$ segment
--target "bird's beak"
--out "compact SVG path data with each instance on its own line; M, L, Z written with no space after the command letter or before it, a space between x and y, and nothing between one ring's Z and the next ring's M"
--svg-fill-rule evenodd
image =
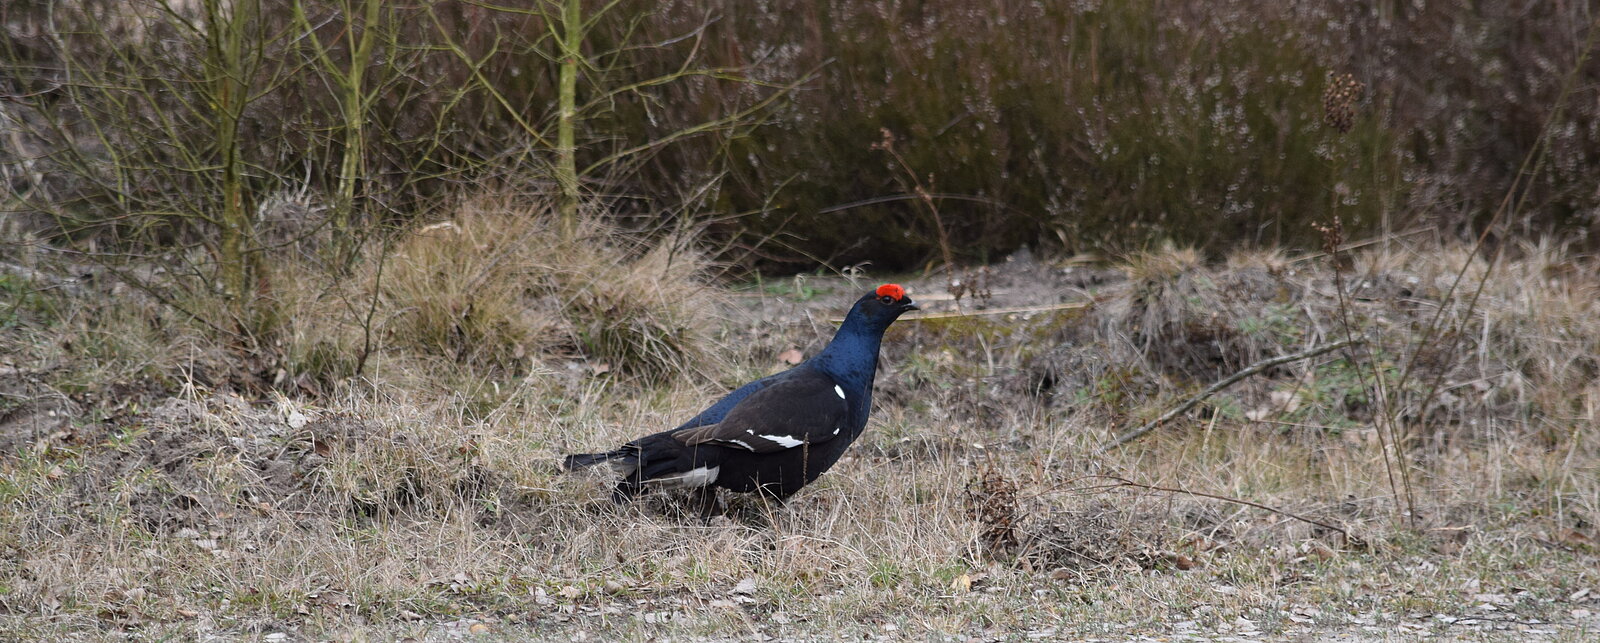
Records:
M901 306L901 312L910 311L915 311L920 309L917 305L908 298Z

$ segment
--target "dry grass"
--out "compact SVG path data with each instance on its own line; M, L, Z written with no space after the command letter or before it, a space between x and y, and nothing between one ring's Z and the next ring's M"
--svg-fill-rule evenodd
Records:
M523 217L488 217L502 207L471 206L484 213L395 243L378 308L383 348L364 380L332 384L317 397L243 399L150 361L161 386L109 402L104 389L183 332L140 333L102 312L30 316L6 374L0 490L0 631L12 637L197 637L374 640L465 637L479 624L488 638L721 640L758 638L980 639L1250 633L1291 639L1342 634L1368 640L1422 637L1581 640L1595 636L1596 550L1600 401L1591 361L1600 344L1593 266L1558 247L1528 247L1494 270L1454 352L1418 360L1451 396L1402 417L1415 439L1404 450L1419 492L1417 525L1402 523L1372 435L1373 406L1341 356L1285 367L1250 380L1136 445L1097 458L1086 455L1112 432L1208 382L1212 372L1337 336L1331 275L1325 266L1262 253L1212 267L1176 251L1097 278L1102 304L1087 310L900 322L890 331L874 423L848 458L783 509L738 499L732 516L703 525L670 496L612 506L602 479L557 473L558 454L611 444L674 423L730 384L780 367L775 353L793 345L810 354L829 334L823 319L852 298L851 286L818 280L816 299L711 298L668 251L637 246L558 254ZM1455 249L1395 248L1356 255L1349 281L1357 331L1373 337L1379 363L1399 363L1465 255ZM674 377L615 377L582 340L585 312L626 308L615 318L699 332L691 351L663 350ZM996 274L997 307L1076 293L1075 273L1046 265L1007 265ZM1108 487L1105 475L1249 500L1339 525L1360 536L1360 545L1278 514L1208 498ZM316 321L340 319L340 302L287 296L299 341L352 341ZM78 369L107 377L93 398L51 391ZM89 351L82 342L103 331L128 343ZM474 274L511 291L492 292L455 283ZM1015 541L985 536L1006 515ZM471 377L494 394L446 389ZM361 266L349 283L370 283L377 267ZM457 332L466 307L482 316ZM465 345L459 366L445 354Z
M388 246L374 247L349 275L330 276L305 263L289 264L275 305L285 321L285 369L291 377L304 375L323 389L354 374L365 346L372 369L363 369L372 380L397 384L419 370L423 374L405 387L425 387L443 370L469 378L487 369L503 378L558 369L574 359L587 359L599 369L614 369L623 376L657 380L690 372L704 359L714 297L700 282L708 262L679 237L650 243L588 218L575 241L564 241L555 229L550 212L538 203L504 195L466 200L449 213L450 218L402 234Z

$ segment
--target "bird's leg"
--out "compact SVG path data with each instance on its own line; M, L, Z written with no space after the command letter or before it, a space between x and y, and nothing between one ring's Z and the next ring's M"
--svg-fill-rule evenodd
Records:
M642 487L633 483L625 478L615 486L612 492L612 499L615 504L623 504L629 501L638 495L642 491Z
M708 486L698 488L694 493L700 512L700 516L704 524L709 524L714 515L721 514L719 503L715 488Z

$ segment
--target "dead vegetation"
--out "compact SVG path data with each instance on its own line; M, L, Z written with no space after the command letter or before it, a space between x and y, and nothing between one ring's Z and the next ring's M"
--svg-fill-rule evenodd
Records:
M1343 337L1328 262L1254 253L1212 265L1183 250L1158 251L1110 268L1018 258L992 267L992 301L964 303L1024 312L926 317L891 328L874 425L838 469L782 509L744 500L733 516L703 527L670 496L614 507L601 480L556 473L557 455L669 425L730 383L782 367L788 348L807 355L827 339L826 317L857 288L840 280L813 280L800 292L733 297L699 285L703 263L681 245L608 242L575 249L553 246L539 221L505 202L466 203L455 218L397 236L378 276L376 257L336 284L298 277L274 298L289 319L283 354L309 356L318 342L373 348L359 378L341 378L292 356L282 362L291 395L258 393L214 357L203 333L135 297L50 296L14 306L0 387L0 629L13 635L334 638L453 637L483 630L513 638L889 637L1128 636L1138 633L1426 635L1584 638L1596 631L1597 415L1598 283L1592 260L1555 245L1520 246L1493 269L1453 246L1371 247L1355 253L1345 279L1353 328L1368 348L1279 366L1246 379L1127 448L1093 456L1103 440L1253 361ZM1380 408L1353 369L1370 363L1387 373L1414 361L1418 391L1438 380L1438 394L1400 396L1401 456L1417 487L1413 517L1387 480L1373 426ZM1486 284L1473 310L1441 298L1462 261ZM1458 343L1453 351L1414 341L1441 304ZM1028 311L1028 305L1084 299L1090 307Z
M688 372L704 360L713 296L701 283L708 264L685 236L669 236L649 243L587 217L573 242L559 234L550 211L505 194L466 200L449 213L450 218L402 234L388 246L371 253L348 275L326 275L312 265L292 264L289 286L276 303L288 320L287 375L306 376L329 383L351 376L380 349L437 360L434 369L483 368L505 374L544 371L555 361L583 356L596 368L617 369L629 376L658 380ZM404 371L422 366L412 360L389 366ZM360 373L384 381L395 375Z

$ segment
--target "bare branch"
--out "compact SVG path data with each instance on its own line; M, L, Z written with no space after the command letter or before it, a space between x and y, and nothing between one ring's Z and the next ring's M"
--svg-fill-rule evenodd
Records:
M1096 453L1105 453L1120 447L1139 438L1194 407L1210 396L1250 376L1272 367L1313 357L1361 342L1360 338L1351 338L1319 346L1296 353L1261 360L1232 375L1209 386L1200 393L1155 419L1135 429L1125 432L1099 448Z
M1327 529L1339 533L1347 545L1361 545L1361 540L1352 537L1346 529L1324 522L1249 500L1173 487L1166 487L1135 482L1119 476L1098 474L1084 477L1108 479L1117 482L1113 485L1097 487L1095 489L1104 489L1120 487L1130 487L1168 493L1178 493L1217 500L1251 507L1263 510L1295 520Z

